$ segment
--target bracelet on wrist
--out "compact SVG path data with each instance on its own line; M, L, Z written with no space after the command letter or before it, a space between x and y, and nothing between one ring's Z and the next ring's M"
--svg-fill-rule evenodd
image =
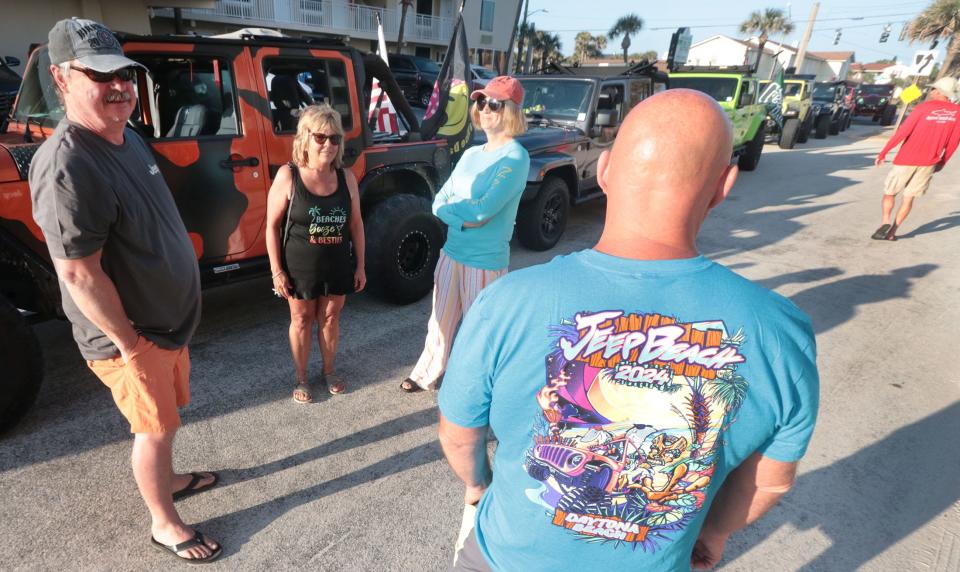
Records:
M272 278L275 278L284 272L285 271L281 269L272 275Z

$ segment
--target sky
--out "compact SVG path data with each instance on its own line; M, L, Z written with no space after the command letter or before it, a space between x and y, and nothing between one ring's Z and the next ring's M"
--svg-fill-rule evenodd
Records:
M791 16L795 30L784 39L786 44L797 45L802 38L814 1L740 0L641 2L634 0L529 0L528 18L538 29L558 33L562 42L562 53L572 55L575 35L582 30L595 34L606 34L619 17L632 12L644 21L642 32L631 38L630 54L652 50L662 54L668 50L671 34L680 26L690 27L694 43L718 34L742 38L748 35L739 33L739 24L748 18L752 11L777 7ZM895 2L891 0L821 0L808 50L813 51L855 51L855 61L867 63L896 56L900 62L909 63L915 51L929 49L929 44L899 42L898 38L905 23L921 12L930 4L931 0ZM619 38L609 43L606 54L621 54ZM886 23L891 25L891 34L886 44L878 41ZM842 30L839 44L833 45L837 27ZM935 62L941 62L944 54L942 41ZM772 40L782 40L775 35Z

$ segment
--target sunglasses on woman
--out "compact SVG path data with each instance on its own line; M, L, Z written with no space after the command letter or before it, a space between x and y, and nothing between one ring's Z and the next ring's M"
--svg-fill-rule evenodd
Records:
M497 99L483 97L477 98L477 107L478 111L482 111L486 108L489 108L490 111L494 113L499 112L505 106L505 102Z
M322 146L325 142L329 141L334 146L340 145L342 141L342 135L338 134L327 135L319 132L315 132L310 134L314 140L317 144Z
M70 66L70 69L84 74L92 81L96 83L109 83L117 79L123 82L127 82L131 81L135 78L136 70L132 67L123 68L110 72L100 72L87 68L82 68Z

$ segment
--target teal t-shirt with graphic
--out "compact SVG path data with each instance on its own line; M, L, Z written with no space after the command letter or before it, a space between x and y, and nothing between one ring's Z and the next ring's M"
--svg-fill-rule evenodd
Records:
M526 185L529 168L529 157L525 148L513 140L495 149L486 152L483 145L473 146L463 153L451 175L436 196L433 205L433 213L448 225L447 240L443 248L447 255L463 265L486 270L505 270L509 264L510 242L521 196ZM464 227L464 223L484 223L478 227Z
M476 538L493 570L640 570L689 571L691 551L709 506L728 473L755 452L786 463L801 459L811 437L817 413L819 385L814 337L809 318L789 301L704 258L650 261L624 259L589 250L555 258L550 263L513 272L484 289L468 313L454 346L439 397L440 412L450 421L465 428L489 425L499 442L493 462L493 482L478 506Z

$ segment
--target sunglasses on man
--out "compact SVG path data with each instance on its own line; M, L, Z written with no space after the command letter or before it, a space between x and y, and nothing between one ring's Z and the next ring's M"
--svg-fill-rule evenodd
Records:
M316 132L312 132L311 136L317 144L322 146L325 142L329 141L332 145L337 146L342 142L342 135L338 134L327 135L322 133Z
M109 83L117 79L123 82L128 82L134 80L137 71L132 67L123 68L109 72L100 72L87 68L82 68L71 66L70 69L84 74L92 81L96 83Z
M505 106L505 102L500 100L481 96L478 98L476 103L478 111L482 111L487 108L494 113L499 112Z

